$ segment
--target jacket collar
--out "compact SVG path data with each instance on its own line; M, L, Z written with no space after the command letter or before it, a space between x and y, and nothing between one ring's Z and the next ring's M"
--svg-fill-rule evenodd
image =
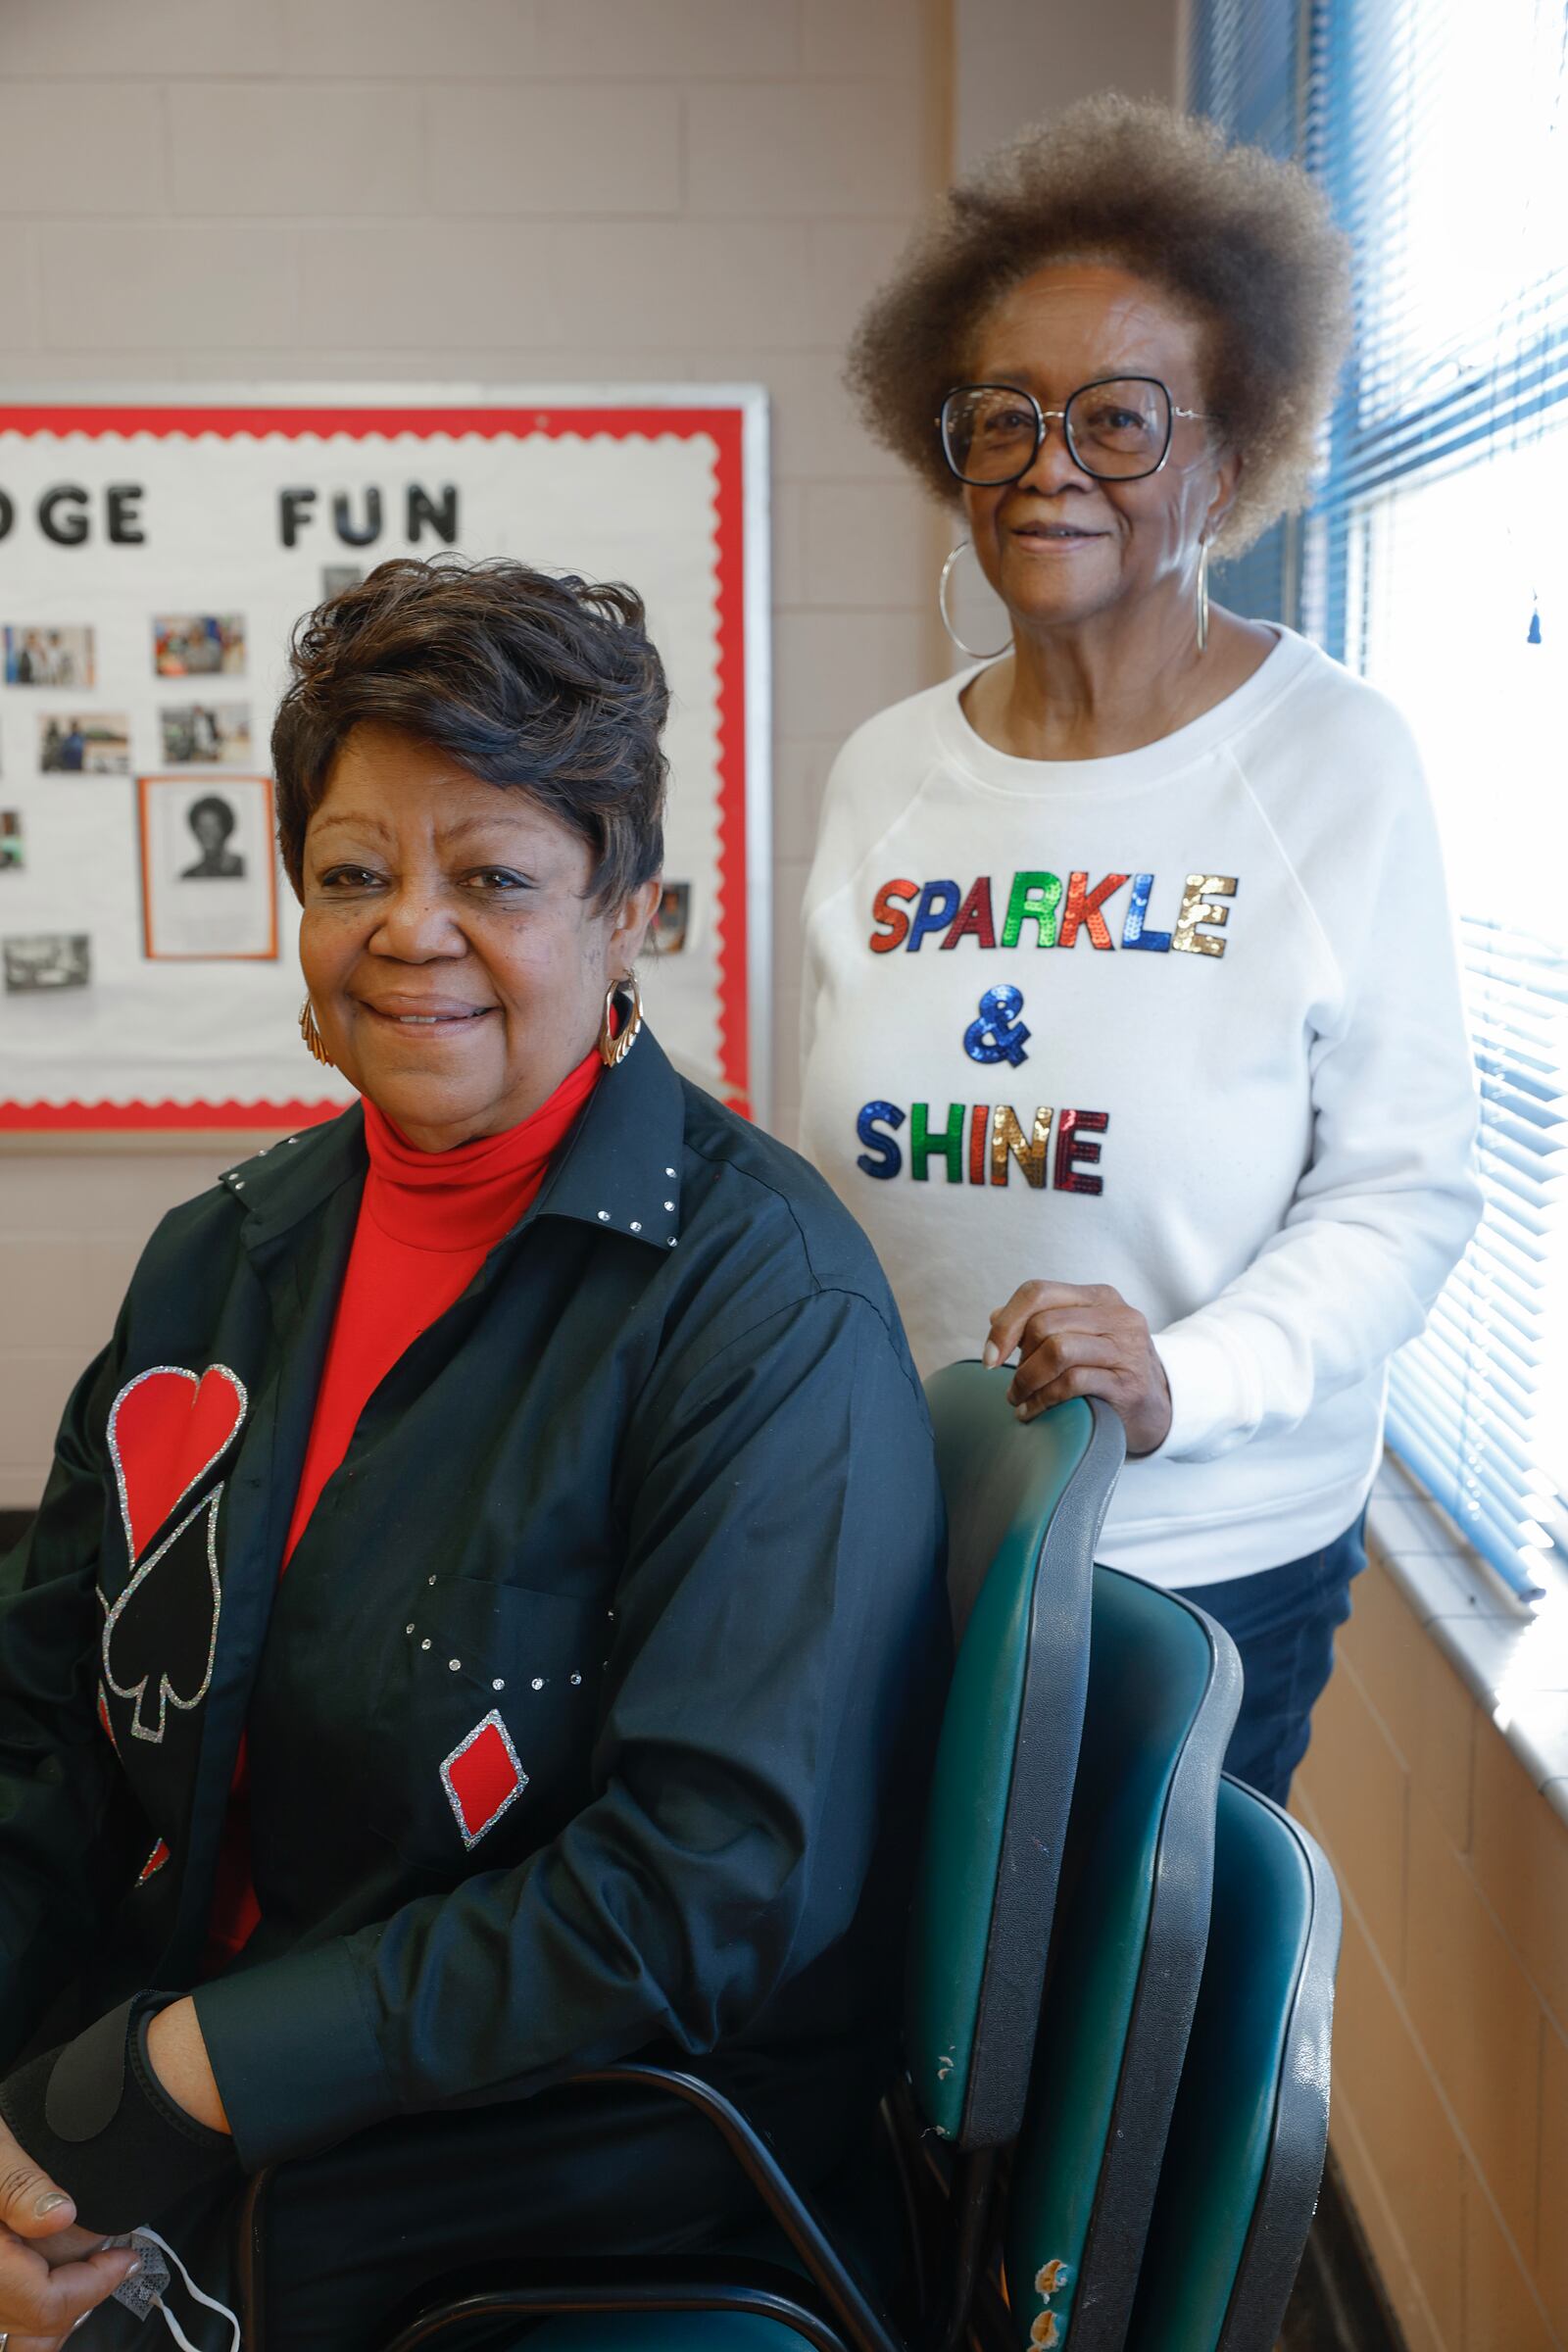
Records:
M680 1173L685 1118L683 1085L646 1024L623 1062L604 1074L542 1186L531 1215L564 1217L626 1235L662 1251L678 1240L681 1207Z
M681 1082L647 1025L620 1065L606 1071L554 1162L523 1224L545 1216L563 1217L621 1234L663 1251L678 1241L681 1203L680 1171L686 1108ZM348 1183L362 1184L368 1164L362 1106L357 1102L331 1120L269 1147L218 1179L246 1212L245 1245L256 1251L284 1235Z

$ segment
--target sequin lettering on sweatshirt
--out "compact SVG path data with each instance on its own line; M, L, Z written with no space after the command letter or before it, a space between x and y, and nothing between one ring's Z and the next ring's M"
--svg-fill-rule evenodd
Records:
M951 876L923 882L900 876L881 882L872 896L868 945L873 954L920 953L932 939L943 954L969 948L978 953L1075 949L1084 938L1093 952L1189 953L1219 960L1228 942L1214 934L1226 927L1239 885L1237 876L1206 872L1188 872L1167 930L1149 919L1158 885L1154 872L1109 872L1095 878L1088 869L1071 869L1066 878L1046 869L1022 869L1007 877L979 876L966 887Z
M1015 1169L1030 1189L1098 1196L1103 1189L1103 1177L1096 1171L1102 1149L1098 1139L1109 1130L1109 1114L1103 1110L1037 1105L1023 1112L1008 1103L914 1102L907 1108L885 1100L872 1100L860 1107L856 1130L863 1148L856 1163L862 1173L881 1182L906 1175L917 1183L1007 1188Z

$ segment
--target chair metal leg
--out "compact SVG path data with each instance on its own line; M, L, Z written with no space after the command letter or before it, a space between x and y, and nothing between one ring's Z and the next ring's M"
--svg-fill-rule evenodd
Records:
M920 2352L957 2352L964 2341L992 2239L1000 2152L987 2148L959 2157L952 2190L953 2227L948 2266L920 2342Z

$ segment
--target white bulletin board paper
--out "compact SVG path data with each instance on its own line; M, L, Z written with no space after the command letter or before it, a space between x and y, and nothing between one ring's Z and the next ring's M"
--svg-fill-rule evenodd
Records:
M642 597L671 683L664 946L639 966L649 1019L678 1066L738 1109L765 1116L768 876L765 397L752 388L479 392L360 388L253 398L235 390L14 398L0 408L0 1132L297 1127L340 1110L350 1090L307 1056L298 1037L297 908L271 846L268 743L292 628L341 575L400 555L514 556L548 570L628 582Z

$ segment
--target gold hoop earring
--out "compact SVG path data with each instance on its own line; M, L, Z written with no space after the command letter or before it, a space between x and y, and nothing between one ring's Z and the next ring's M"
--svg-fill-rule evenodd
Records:
M1209 620L1209 600L1208 577L1209 549L1206 540L1200 547L1198 573L1197 645L1200 656L1205 652L1208 638Z
M317 1022L312 1001L308 995L302 1006L299 1018L299 1027L302 1040L308 1052L318 1063L327 1067L334 1067L331 1056L326 1049Z
M643 1024L643 1010L639 984L634 970L623 978L612 983L607 993L597 1048L601 1060L608 1069L617 1066L631 1051ZM622 1022L617 1032L612 1025L618 998L629 989L630 1010L622 1006Z

